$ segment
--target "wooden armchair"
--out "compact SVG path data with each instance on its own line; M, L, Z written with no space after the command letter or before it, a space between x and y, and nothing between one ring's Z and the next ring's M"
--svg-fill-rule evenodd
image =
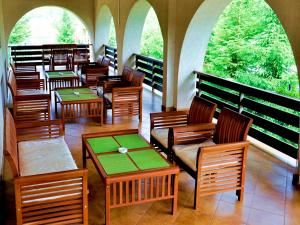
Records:
M81 82L82 80L83 85L88 86L97 86L98 84L99 77L107 77L109 73L109 65L110 59L106 57L104 57L99 65L99 63L94 63L86 65L82 67Z
M37 80L27 79L20 82L17 81L13 73L11 73L8 79L8 86L10 90L12 96L13 106L13 112L15 120L32 120L41 119L45 120L50 118L50 113L51 95L44 90L44 81L39 79Z
M249 129L252 123L252 119L223 107L220 113L217 124L196 125L191 127L177 127L170 130L174 143L172 149L174 153L174 158L175 162L195 179L194 209L199 208L200 201L200 197L221 192L231 191L235 190L239 200L243 200L247 150L250 142L246 141ZM194 143L198 140L192 134L210 130L212 134L211 138L203 142L202 139L198 139L202 143Z
M61 121L45 121L21 123L15 124L11 115L6 109L5 144L5 155L14 174L15 196L17 225L28 224L79 224L88 225L88 204L87 173L87 169L78 169L63 138L63 131Z
M82 50L77 49L73 49L72 58L71 63L72 69L75 73L75 66L78 66L82 64L86 64L90 62L90 57L89 50L87 49L80 49Z
M99 96L103 96L104 91L103 88L105 82L105 92L108 93L112 92L112 88L118 87L122 87L131 86L130 81L131 83L134 71L133 69L125 65L121 75L103 76L97 78L98 82L97 80L98 85L97 92Z
M156 147L162 151L167 155L168 159L172 161L172 152L173 140L169 134L169 128L181 126L200 124L211 123L217 106L216 104L204 99L200 97L195 96L193 100L191 105L190 110L186 111L166 112L152 113L150 115L150 142ZM197 134L194 134L194 138L198 138L202 137L203 140L207 139L207 135L204 131Z
M55 70L55 66L65 66L66 68L66 70L71 70L71 64L69 54L69 49L53 49L50 61L50 70Z
M115 117L128 116L133 116L138 115L141 122L142 120L142 101L143 81L145 76L146 75L138 71L134 70L132 77L131 82L126 83L122 82L116 82L112 81L104 82L104 88L103 86L104 96L104 115L106 118L107 109L112 109L112 123L114 123Z

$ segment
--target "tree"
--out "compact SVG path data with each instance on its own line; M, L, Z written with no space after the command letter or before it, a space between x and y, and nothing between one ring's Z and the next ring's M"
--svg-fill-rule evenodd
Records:
M31 35L30 27L29 22L29 18L27 17L22 17L16 24L13 29L10 35L9 40L9 44L21 44L25 42Z
M271 8L262 0L233 0L231 4L225 9L214 29L209 42L204 67L205 72L211 73L224 77L228 77L240 82L264 89L295 97L299 97L299 86L294 84L298 77L292 69L295 63L291 47L285 32L279 20Z
M75 42L75 37L74 39L75 34L75 30L70 16L68 12L64 11L60 22L58 26L58 32L57 41L60 43L70 44Z
M116 34L114 22L113 17L111 20L109 35L108 45L115 48L117 47Z

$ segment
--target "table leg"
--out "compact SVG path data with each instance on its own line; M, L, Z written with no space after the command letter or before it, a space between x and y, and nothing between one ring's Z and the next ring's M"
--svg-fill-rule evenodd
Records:
M176 213L177 209L178 192L178 174L175 174L173 186L173 192L172 207L172 215L174 215Z
M83 168L86 168L86 151L84 143L82 143L82 156L83 164Z
M110 223L110 185L107 185L106 187L105 202L105 225L109 225Z

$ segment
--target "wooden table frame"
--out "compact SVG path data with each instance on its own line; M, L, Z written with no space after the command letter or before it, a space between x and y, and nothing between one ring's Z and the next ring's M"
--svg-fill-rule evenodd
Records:
M103 123L103 98L99 97L96 93L94 94L98 97L97 99L83 100L63 101L61 97L57 91L55 91L55 110L56 118L58 114L57 109L57 104L60 103L61 105L61 116L64 128L65 126L65 119L72 119L81 117L85 117L89 118L94 117L99 117L100 119L100 125L104 124ZM64 89L72 89L75 87L70 87L68 88L59 88L55 90ZM78 87L75 89L79 89L82 87Z
M177 209L178 189L178 181L179 167L169 163L162 155L161 157L167 161L170 167L143 171L131 172L113 175L107 175L97 158L97 156L93 151L87 141L88 138L109 136L131 134L138 134L138 130L134 129L129 130L106 132L87 134L82 134L83 167L86 168L86 159L91 159L97 171L105 183L105 224L110 225L110 209L126 206L139 204L168 199L172 199L172 214L174 215ZM149 143L150 147L142 149L154 149ZM136 149L131 151L137 151L141 149Z
M58 88L78 87L79 87L79 76L77 75L72 71L61 71L57 70L55 71L47 71L45 72L46 84L46 88L50 87L49 88L49 91L52 91ZM73 77L67 76L69 77L60 76L62 77L50 77L48 74L48 72L73 72L74 74L74 76Z

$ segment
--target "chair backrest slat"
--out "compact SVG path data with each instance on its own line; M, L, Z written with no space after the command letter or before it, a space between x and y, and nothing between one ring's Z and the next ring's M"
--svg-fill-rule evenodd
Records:
M14 175L15 176L19 176L19 165L18 158L17 141L16 130L14 120L11 114L7 108L6 111L6 116L5 121L6 119L5 128L5 154L8 160Z
M124 66L124 68L122 72L122 80L127 82L131 82L133 75L133 69L127 66Z
M13 72L11 71L8 78L8 86L10 89L12 95L15 96L17 95L17 84L15 76Z
M253 121L254 120L250 118L238 113L226 108L223 108L220 113L216 127L216 130L213 138L215 143L221 144L226 143L245 141L247 137L248 133L248 132Z
M214 103L200 97L196 96L195 96L192 102L189 113L188 118L188 124L208 123L211 123L217 106L218 105Z
M138 87L142 86L145 76L145 74L139 71L135 70L133 72L133 76L131 82L131 86Z

